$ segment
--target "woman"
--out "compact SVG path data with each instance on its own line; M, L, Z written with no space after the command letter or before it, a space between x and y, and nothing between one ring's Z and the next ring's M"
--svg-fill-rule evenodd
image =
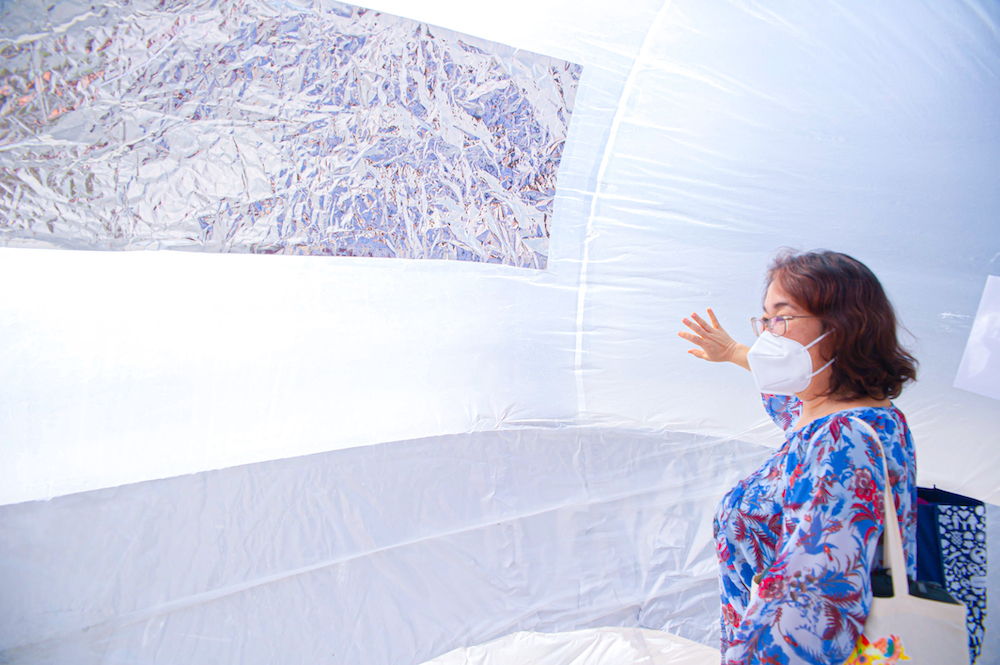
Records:
M678 334L698 347L688 352L710 362L731 362L751 371L763 394L764 407L786 434L786 443L757 470L725 495L717 511L714 526L721 571L723 664L844 663L863 628L872 599L870 572L881 558L883 468L879 448L859 419L875 429L885 450L897 513L905 530L904 539L909 575L915 578L916 467L912 440L903 414L891 403L906 382L915 379L916 361L898 344L894 311L876 277L866 266L844 254L827 251L779 255L768 271L763 317L751 319L759 340L751 348L733 341L709 308L710 323L695 314L683 322L691 331ZM751 582L759 582L759 592L751 599Z

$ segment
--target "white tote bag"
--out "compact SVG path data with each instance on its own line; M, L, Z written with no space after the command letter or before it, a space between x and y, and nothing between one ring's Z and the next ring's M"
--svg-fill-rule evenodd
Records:
M850 418L867 430L879 446L885 480L883 502L886 507L883 542L883 560L892 576L893 596L886 598L874 597L862 634L844 665L888 665L907 661L912 665L965 665L970 662L965 605L931 600L910 595L901 532L889 481L888 467L881 439L872 427L859 418ZM758 584L754 581L751 588L751 603L757 598Z
M906 572L906 560L902 544L901 531L889 482L888 468L882 441L873 428L859 418L850 418L869 432L879 446L884 474L886 480L883 494L885 510L883 544L883 560L892 576L893 596L886 598L874 598L863 632L845 665L892 663L908 660L913 665L963 665L969 663L970 656L966 623L966 608L962 604L931 600L910 595Z

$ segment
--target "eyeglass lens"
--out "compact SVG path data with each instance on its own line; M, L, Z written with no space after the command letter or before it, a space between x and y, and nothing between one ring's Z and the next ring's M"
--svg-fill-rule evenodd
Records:
M784 335L786 331L786 318L781 316L777 316L769 319L761 319L755 317L751 319L754 332L758 337L766 328L775 336L779 337Z

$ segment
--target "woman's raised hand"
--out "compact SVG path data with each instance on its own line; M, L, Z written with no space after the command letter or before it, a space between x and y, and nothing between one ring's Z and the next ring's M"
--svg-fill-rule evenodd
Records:
M684 318L683 323L694 332L678 332L680 337L696 344L699 348L689 349L688 353L705 360L713 362L732 362L749 370L747 355L748 347L735 341L721 326L713 311L710 307L707 312L711 321L711 325L696 313L692 313L691 319Z

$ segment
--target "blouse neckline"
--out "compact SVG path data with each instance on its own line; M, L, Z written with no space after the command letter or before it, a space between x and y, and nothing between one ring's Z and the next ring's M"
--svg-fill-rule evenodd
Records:
M895 404L891 404L887 406L880 407L876 406L861 406L845 409L821 416L815 419L800 429L793 424L788 433L786 438L790 439L797 435L805 435L806 432L812 433L810 430L814 431L815 427L821 425L829 419L833 417L852 412L861 412L869 410L879 412L893 412L897 411Z

